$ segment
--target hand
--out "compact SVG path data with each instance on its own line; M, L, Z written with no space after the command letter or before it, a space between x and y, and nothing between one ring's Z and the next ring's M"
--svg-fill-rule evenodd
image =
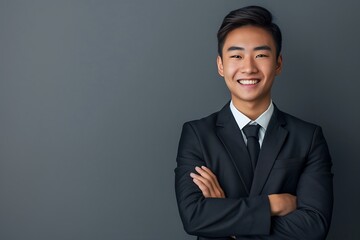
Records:
M284 216L295 210L296 210L297 206L296 201L296 196L286 193L282 194L272 194L268 196L270 204L271 211L271 215L274 216Z
M204 166L200 167L195 167L195 169L198 174L192 173L190 175L193 179L194 183L199 187L203 194L205 198L225 198L225 195L217 179L216 175L212 173L212 171L208 168Z

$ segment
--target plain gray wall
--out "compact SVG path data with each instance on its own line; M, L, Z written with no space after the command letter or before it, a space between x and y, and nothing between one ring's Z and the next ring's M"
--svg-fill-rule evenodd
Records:
M359 148L359 110L360 32L360 3L356 1L279 1L155 0L151 1L79 0L58 1L46 0L20 1L0 0L0 239L8 240L123 239L194 239L183 231L177 209L174 191L174 172L176 152L183 122L205 116L220 109L230 98L223 80L217 75L215 60L216 56L216 32L224 16L231 10L251 4L258 4L271 9L284 34L284 69L274 86L273 99L281 109L299 117L322 126L332 154L334 166L335 203L332 226L328 239L360 239Z

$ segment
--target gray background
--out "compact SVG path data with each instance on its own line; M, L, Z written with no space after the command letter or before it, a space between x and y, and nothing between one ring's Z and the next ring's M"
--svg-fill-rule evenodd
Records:
M183 122L205 116L220 109L230 97L225 85L216 70L216 32L223 18L230 10L251 4L259 4L269 8L274 14L284 34L284 71L274 84L273 99L282 110L322 126L333 156L334 170L335 203L332 226L328 239L360 239L359 151L358 137L360 116L358 102L360 59L359 1L237 1L193 0L113 1L109 0L67 1L36 0L30 1L0 0L0 239L54 240L75 239L195 239L185 234L178 214L174 192L174 170L177 147Z

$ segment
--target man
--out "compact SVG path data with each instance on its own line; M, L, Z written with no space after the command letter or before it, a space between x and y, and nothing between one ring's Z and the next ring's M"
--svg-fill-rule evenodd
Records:
M175 174L175 187L180 215L186 231L200 239L325 239L330 226L333 202L333 192L330 154L320 127L306 122L280 111L271 100L271 89L275 76L280 74L282 66L281 45L281 32L277 25L272 22L272 15L268 10L257 6L250 6L230 12L225 18L218 32L218 51L217 64L219 74L224 78L232 99L220 111L199 120L188 122L184 124L179 144Z

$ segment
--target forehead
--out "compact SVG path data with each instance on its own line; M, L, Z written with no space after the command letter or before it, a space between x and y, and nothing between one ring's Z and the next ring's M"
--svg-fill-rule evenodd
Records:
M230 31L226 37L224 44L224 49L225 51L228 47L235 46L246 48L253 48L253 47L266 45L270 47L271 47L271 49L275 50L275 43L273 38L271 34L266 30L260 27L254 26L243 26Z

